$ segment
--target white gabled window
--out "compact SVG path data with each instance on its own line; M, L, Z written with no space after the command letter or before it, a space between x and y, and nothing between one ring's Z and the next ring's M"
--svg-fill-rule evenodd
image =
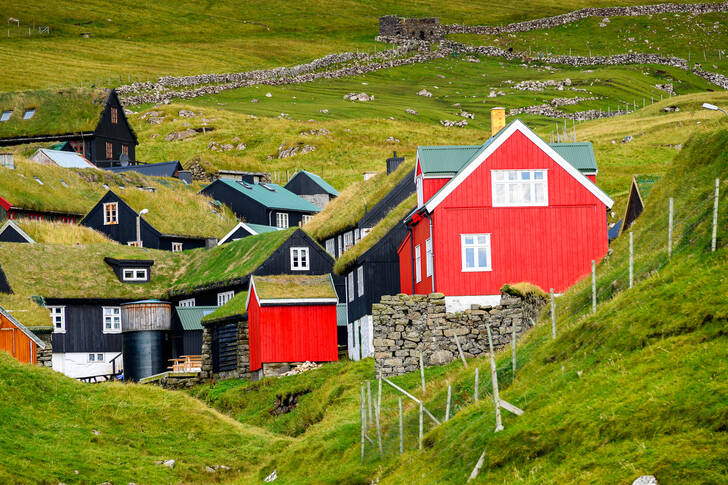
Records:
M433 258L432 243L432 239L428 238L426 241L426 274L428 277L433 275Z
M327 240L326 241L326 250L332 257L336 258L336 243L335 238L331 238Z
M122 281L146 281L148 274L146 268L126 268L122 270Z
M492 205L496 207L519 206L548 206L548 187L546 170L491 170L492 186Z
M343 236L343 250L344 252L351 248L353 245L353 231L348 231L350 232L346 232Z
M347 296L348 302L352 302L354 298L354 276L353 272L350 272L347 276Z
M103 333L121 333L121 326L120 307L103 307Z
M286 213L285 213L280 212L276 213L276 219L277 227L280 228L288 228L289 226L289 221L288 214Z
M181 252L183 249L183 243L179 242L171 242L172 252Z
M304 271L309 269L309 247L295 247L290 249L291 261L291 270L296 271Z
M222 292L217 294L217 306L221 306L225 304L231 300L234 296L234 291L225 291L227 292Z
M181 307L194 307L196 302L194 297L189 299L187 299L179 301L178 306Z
M416 282L418 283L422 280L421 269L421 247L422 246L418 245L415 248L415 266Z
M491 271L492 267L491 262L491 255L490 234L461 234L462 260L462 272Z
M65 333L65 306L49 306L48 309L50 312L51 319L53 327L54 333Z
M418 208L422 206L424 204L423 185L423 178L420 174L420 176L418 176L416 180L416 184L417 202Z
M118 224L118 205L117 201L112 203L103 203L104 215L104 225Z
M303 216L302 214L302 224L304 225L311 221L313 218L313 216L304 214Z
M359 266L357 269L357 295L360 297L364 295L364 277L363 266Z

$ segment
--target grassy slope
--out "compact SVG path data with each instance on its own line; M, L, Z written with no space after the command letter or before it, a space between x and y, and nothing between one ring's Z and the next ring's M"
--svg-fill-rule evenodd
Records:
M139 0L110 5L99 0L88 1L80 11L68 0L50 3L31 0L22 4L13 2L0 6L0 16L20 19L21 27L12 26L3 35L0 64L19 67L6 71L0 83L0 90L10 90L95 83L100 85L155 78L160 75L172 75L236 71L293 64L338 51L375 48L373 40L378 31L378 16L390 14L409 16L439 16L443 23L503 23L562 13L587 6L642 4L639 0L587 2L583 0L559 2L544 0L517 4L456 1L432 6L413 1L401 2L388 1L374 3L357 0L330 2L309 2L293 5L282 0L237 4L229 0L212 3L162 1L151 3ZM28 35L28 28L39 25L50 25L49 36ZM89 31L92 37L85 39L78 35ZM25 59L23 63L14 62L19 58Z
M378 479L384 483L460 483L466 479L485 446L487 455L479 483L629 483L640 474L655 474L662 483L720 483L728 478L728 438L725 433L728 393L725 378L728 373L728 324L727 235L728 211L721 214L718 253L709 253L710 203L704 204L714 178L728 176L728 131L694 137L666 176L655 187L646 211L635 225L637 285L631 290L613 294L611 288L624 288L626 238L618 240L608 261L598 266L600 303L597 314L569 316L588 307L589 281L581 282L558 301L558 339L551 340L547 318L520 343L517 380L513 380L508 349L497 356L502 397L527 411L521 418L504 413L505 431L495 434L492 401L489 397L473 404L473 365L481 367L481 394L490 390L486 359L475 359L466 371L459 362L427 369L426 406L437 416L443 416L448 382L453 386L455 418L434 430L426 420L425 451L416 451L417 408L405 399L405 456L397 458L396 394L385 385L383 405L385 459L377 458L375 448L369 447L364 465L359 462L358 435L359 380L373 378L371 361L332 364L295 378L269 379L253 384L231 380L201 388L199 395L237 420L297 438L260 468L255 478L261 479L274 469L285 483L337 483L343 479L355 483ZM664 207L668 196L674 196L680 210L673 261L666 262L664 243ZM303 395L292 413L275 418L268 414L276 396L308 389L313 392ZM395 378L395 382L421 397L418 372ZM691 173L691 186L683 184L685 173ZM723 191L722 207L728 206L728 195ZM307 464L317 462L315 473Z
M19 364L6 354L0 352L0 439L3 452L0 462L0 481L7 483L100 483L106 481L117 483L204 483L212 479L205 466L226 465L233 469L225 474L229 479L251 468L265 453L276 449L285 439L276 438L263 430L249 426L244 427L181 393L164 391L150 386L113 384L89 385L80 383L52 371ZM153 462L175 458L177 463L173 470Z
M84 226L62 223L43 221L34 221L22 219L15 221L17 225L36 242L47 244L82 245L100 243L113 243L104 234Z

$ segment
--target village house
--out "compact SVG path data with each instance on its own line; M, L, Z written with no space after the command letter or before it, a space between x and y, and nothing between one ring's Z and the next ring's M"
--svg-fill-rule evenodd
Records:
M406 220L409 232L399 250L401 290L410 294L445 293L448 313L467 309L472 304L497 304L500 300L500 288L506 283L524 281L561 293L589 272L593 260L600 260L607 252L607 212L614 202L593 183L597 172L590 144L549 145L518 119L504 127L497 122L504 119L498 108L493 114L493 135L483 145L419 147L416 163L417 209Z
M83 169L94 168L96 167L92 164L81 155L73 151L54 150L52 149L40 148L28 159L38 164L55 165L65 168L79 168Z
M66 149L73 150L98 167L120 166L122 162L135 162L135 148L138 143L137 138L127 119L115 90L69 88L60 90L31 91L19 93L0 93L0 147L33 143L67 142Z
M298 170L284 187L291 192L323 209L332 200L340 193L321 177L311 172L304 170Z
M35 240L34 240L14 222L8 219L0 228L0 242L25 243L35 244Z
M18 321L8 312L4 308L0 306L0 351L8 352L14 358L23 363L34 364L38 364L38 353L46 348L46 344L33 332Z
M145 163L115 167L108 167L107 170L116 173L122 173L133 172L152 177L164 177L177 178L188 183L192 181L190 172L185 170L179 161L167 161L169 162Z
M217 245L220 245L241 239L241 238L253 235L280 230L284 229L271 226L241 222L239 222L236 226L219 241Z
M50 210L39 210L35 208L25 206L24 204L15 204L0 195L0 221L9 220L27 219L28 220L58 222L74 224L83 219L83 214L65 212Z
M282 228L293 227L306 224L321 208L278 185L270 183L251 183L220 178L207 186L200 193L208 196L226 205L241 219L245 222Z

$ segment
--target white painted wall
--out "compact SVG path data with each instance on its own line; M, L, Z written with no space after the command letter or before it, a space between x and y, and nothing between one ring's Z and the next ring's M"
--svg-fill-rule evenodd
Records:
M449 313L454 313L464 311L470 309L472 304L496 306L496 305L500 304L501 296L500 294L496 295L486 295L464 296L445 296L446 312Z
M94 352L95 355L104 354L104 362L89 362L88 357L89 353L52 353L52 366L53 370L60 372L69 377L76 378L112 373L112 364L108 361L118 355L118 352ZM122 356L116 359L116 368L117 374L123 367Z

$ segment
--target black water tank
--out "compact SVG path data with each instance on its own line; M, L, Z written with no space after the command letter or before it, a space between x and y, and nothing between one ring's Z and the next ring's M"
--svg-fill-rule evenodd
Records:
M143 378L167 371L164 356L164 331L136 331L123 333L122 341L123 349L124 377L128 381L138 381Z

